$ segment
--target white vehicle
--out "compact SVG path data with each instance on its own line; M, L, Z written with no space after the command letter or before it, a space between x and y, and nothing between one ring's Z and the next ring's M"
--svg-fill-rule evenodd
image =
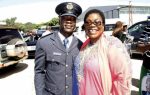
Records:
M21 61L27 58L28 57L27 46L21 34L18 30L19 29L7 27L0 27L0 69L11 65L15 66Z

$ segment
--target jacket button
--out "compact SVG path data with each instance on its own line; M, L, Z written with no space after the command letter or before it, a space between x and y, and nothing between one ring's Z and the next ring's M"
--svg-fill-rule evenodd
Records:
M65 75L66 79L68 76L69 75Z
M68 64L66 64L66 67L68 67Z
M69 86L65 86L66 89L70 87Z

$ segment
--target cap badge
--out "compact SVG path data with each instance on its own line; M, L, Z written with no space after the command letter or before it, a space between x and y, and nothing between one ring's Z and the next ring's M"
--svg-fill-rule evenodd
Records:
M73 8L73 4L72 3L68 3L66 6L66 7L68 10L72 10Z

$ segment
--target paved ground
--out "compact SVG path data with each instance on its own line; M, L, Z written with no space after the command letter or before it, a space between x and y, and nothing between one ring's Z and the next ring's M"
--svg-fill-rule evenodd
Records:
M19 64L14 68L9 68L5 70L4 69L0 75L0 95L35 95L34 92L33 74L34 72L33 73L34 68L33 70L34 64L33 65L34 60L33 59L29 59L24 61L22 61L24 62Z
M132 89L131 95L138 95L139 87L140 71L141 71L142 60L138 60L132 59L132 85L133 85L131 89Z
M33 75L34 71L33 73L34 67L34 60L32 59L28 59L22 62L23 63L16 65L18 66L14 68L10 68L0 71L0 95L35 95L34 88L33 78L34 74ZM133 74L132 83L133 83L132 90L132 94L130 95L138 95L138 84L140 76L140 72L142 61L143 60L132 59L132 70Z

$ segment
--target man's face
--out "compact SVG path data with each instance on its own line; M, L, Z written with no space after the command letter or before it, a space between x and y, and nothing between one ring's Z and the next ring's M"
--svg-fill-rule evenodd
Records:
M75 29L76 25L76 18L72 16L61 16L60 18L60 22L61 32L64 34L72 34Z

